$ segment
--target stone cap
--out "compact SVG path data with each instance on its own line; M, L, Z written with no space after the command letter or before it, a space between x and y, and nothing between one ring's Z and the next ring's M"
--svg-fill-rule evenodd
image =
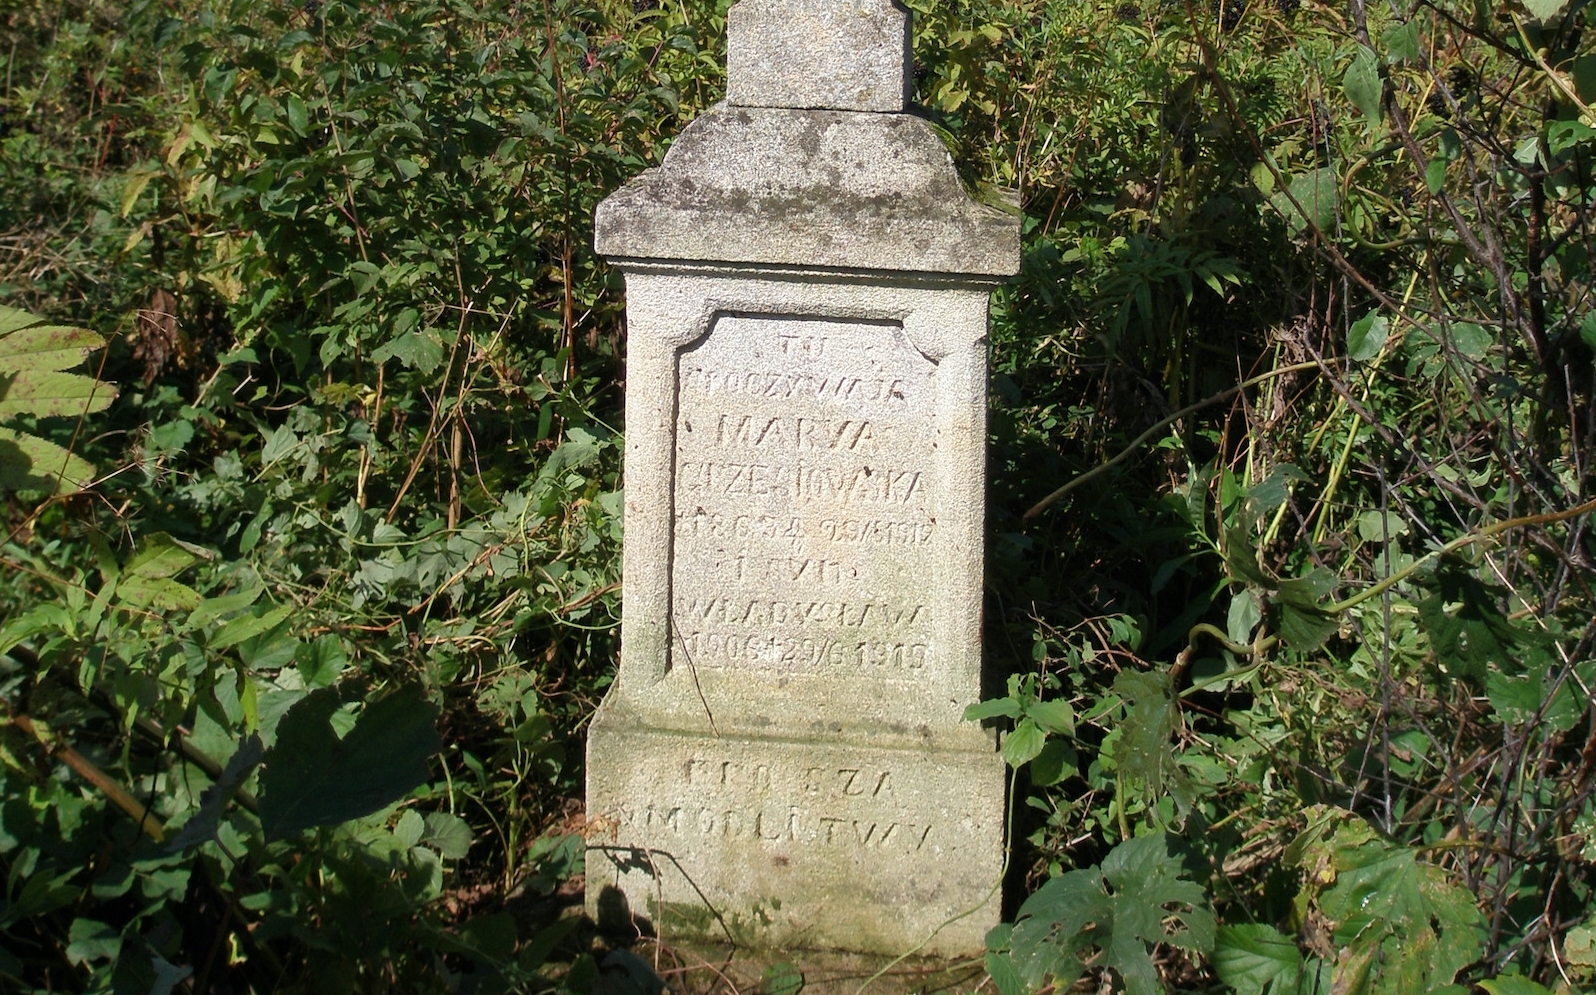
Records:
M907 105L911 82L910 14L891 0L742 0L728 11L728 103L735 106L901 112Z
M889 271L1002 278L1019 272L1020 218L972 199L963 187L944 142L924 119L905 114L736 107L721 103L686 127L659 167L646 171L599 205L594 223L596 252L610 258Z

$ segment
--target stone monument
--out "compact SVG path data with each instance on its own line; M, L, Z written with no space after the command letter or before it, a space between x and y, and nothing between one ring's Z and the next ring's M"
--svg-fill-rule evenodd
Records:
M955 954L975 951L997 918L1006 778L992 735L961 715L980 696L988 298L993 286L1019 269L1019 219L968 197L942 140L908 108L909 14L890 0L742 0L729 11L728 98L685 128L663 161L599 205L595 248L625 273L628 301L622 656L619 677L592 721L588 747L588 906L602 920L623 913L669 937L721 939L763 947Z

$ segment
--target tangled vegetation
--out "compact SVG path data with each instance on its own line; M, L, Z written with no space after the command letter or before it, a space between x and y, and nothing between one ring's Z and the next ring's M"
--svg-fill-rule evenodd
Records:
M620 281L590 250L592 209L722 92L725 0L306 0L0 0L7 68L0 103L0 868L0 984L18 992L625 992L629 974L580 921L582 727L613 675L618 616L624 315ZM1017 782L1007 922L989 937L986 990L1269 993L1578 992L1596 983L1596 542L1595 69L1588 0L1140 0L914 0L918 98L973 185L1018 188L1025 220L1024 272L994 298L987 643L992 695L970 718L1003 724ZM678 991L731 991L732 973L680 970L654 960ZM766 974L766 992L796 992L804 980L788 968Z

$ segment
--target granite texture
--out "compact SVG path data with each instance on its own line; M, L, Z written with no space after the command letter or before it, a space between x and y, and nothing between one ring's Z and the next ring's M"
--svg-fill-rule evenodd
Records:
M590 725L588 744L588 909L607 926L780 949L831 948L883 953L975 954L999 913L1005 770L994 735L961 716L980 695L989 290L1019 267L1019 218L967 196L945 146L924 120L900 111L907 72L907 15L886 0L744 0L731 10L731 98L689 125L662 162L599 205L595 246L625 273L628 301L621 671Z
M728 11L728 103L736 106L890 112L904 111L910 90L910 14L891 0L742 0Z
M985 932L997 921L1002 860L1003 786L987 752L956 753L859 748L836 740L798 741L739 736L687 738L606 713L610 749L595 757L589 806L606 814L589 839L586 878L589 898L601 925L627 929L629 916L643 916L661 939L704 938L773 949L844 947L890 953L909 951L930 938L920 953L955 956L980 950Z
M1020 246L1018 217L971 199L964 189L945 145L926 121L908 114L742 108L721 104L694 121L674 143L660 167L644 173L601 204L594 223L597 252L618 261L656 259L1000 277L1018 272Z

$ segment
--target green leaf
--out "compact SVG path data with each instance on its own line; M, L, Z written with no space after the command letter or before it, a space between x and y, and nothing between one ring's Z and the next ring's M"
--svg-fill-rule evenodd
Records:
M267 839L279 839L315 826L332 825L367 815L399 800L428 779L428 759L442 747L434 724L438 709L424 699L422 689L413 685L367 705L346 737L339 741L329 721L342 702L336 688L318 689L294 704L278 723L274 748L267 754L261 778L260 816Z
M1538 20L1544 22L1558 17L1568 5L1569 0L1523 0L1525 8Z
M1383 85L1381 80L1379 59L1371 49L1360 45L1343 77L1343 89L1350 102L1372 121L1378 120L1380 116Z
M436 850L444 859L463 859L469 851L473 838L469 824L462 818L447 812L432 812L424 817L424 832L419 842Z
M66 950L66 957L72 964L82 964L115 959L122 945L121 935L112 927L104 923L85 918L78 918L73 920L69 928L69 945Z
M1470 891L1455 882L1440 868L1418 861L1416 851L1380 837L1367 823L1348 812L1333 809L1329 819L1319 823L1288 850L1287 858L1311 870L1308 886L1330 884L1317 898L1318 908L1329 921L1335 941L1344 947L1336 966L1336 990L1396 993L1433 990L1453 983L1458 973L1485 953L1485 922Z
M372 361L380 363L392 358L398 359L404 366L415 369L424 374L432 374L443 362L443 346L441 338L436 329L424 326L400 334L372 352Z
M1498 606L1498 598L1487 585L1465 569L1444 565L1434 574L1430 584L1432 593L1417 603L1418 619L1429 636L1432 651L1456 676L1484 679L1491 664L1495 663L1506 673L1517 673L1522 667L1515 662L1527 647L1538 645L1540 639L1532 632L1514 625Z
M215 559L215 553L202 547L177 540L165 533L153 533L145 538L138 553L123 568L121 581L116 589L117 600L122 604L134 607L149 607L167 610L190 610L198 607L203 600L196 590L171 578L202 560Z
M1217 932L1212 962L1221 980L1236 991L1236 995L1296 995L1300 988L1302 973L1302 955L1293 939L1264 924L1244 924L1221 927Z
M35 417L61 417L82 415L104 410L115 398L114 392L93 378L71 373L35 370L24 370L19 372L0 375L0 418L9 418L21 415L31 415Z
M987 700L969 705L965 710L963 717L966 721L980 721L997 717L1018 718L1022 713L1021 704L1012 698L1005 697Z
M803 975L797 966L791 962L784 961L769 965L763 972L760 987L761 995L796 995L803 990L805 983Z
M1024 718L1017 723L1013 731L1004 738L1002 753L1004 759L1011 767L1018 768L1029 762L1041 752L1046 740L1046 734L1032 719Z
M0 426L0 488L51 493L68 493L86 488L95 478L95 468L85 460L57 445L32 435Z
M1244 588L1232 598L1227 614L1227 634L1233 643L1245 644L1251 642L1253 633L1263 618L1256 591Z
M76 327L41 324L39 319L26 312L0 305L0 373L55 371L65 370L80 363L89 352L104 345L104 339L92 330Z
M264 747L259 735L252 733L241 742L216 782L202 792L200 808L165 845L167 852L176 853L214 838L221 818L227 806L236 795L261 761L264 754Z
M1416 21L1408 22L1390 27L1383 33L1382 38L1386 51L1386 62L1391 63L1419 63L1423 56L1422 43Z
M284 106L289 128L297 135L303 137L308 133L308 114L306 106L302 99L295 94L290 93L285 97Z
M281 605L257 613L253 612L231 619L222 625L208 640L209 649L221 651L272 629L288 618L295 610L294 605Z
M1079 758L1076 750L1067 743L1057 740L1049 740L1031 762L1030 771L1030 779L1034 786L1043 787L1055 784L1077 773L1079 769Z
M1000 995L1027 995L1028 990L1014 965L1012 957L1005 952L988 950L984 958L984 965Z
M1551 990L1531 980L1518 975L1505 975L1495 979L1479 982L1478 986L1490 995L1554 995Z
M1180 714L1168 672L1142 672L1126 670L1116 677L1112 690L1126 701L1125 717L1118 727L1120 738L1115 751L1116 767L1127 775L1139 779L1153 794L1162 793L1167 779L1178 771L1171 739L1178 727Z
M1352 325L1348 333L1347 348L1349 358L1355 361L1364 362L1372 359L1379 354L1389 335L1389 320L1375 311L1371 311Z
M1451 326L1452 343L1459 353L1472 359L1482 359L1488 352L1494 341L1490 333L1480 325L1471 323L1458 323Z
M1026 716L1047 732L1063 735L1073 735L1075 730L1075 713L1070 704L1062 699L1043 702L1036 702L1026 708Z
M1339 187L1334 167L1324 166L1292 177L1286 189L1275 193L1270 199L1270 204L1285 217L1293 235L1301 235L1311 226L1320 231L1327 231L1333 228L1339 203Z
M1444 188L1447 165L1447 159L1438 156L1431 159L1425 170L1425 180L1427 189L1432 195L1437 194Z
M154 579L173 577L201 560L213 560L217 557L214 552L198 545L177 540L165 532L155 532L145 537L141 543L138 553L125 564L122 571L124 576Z
M1013 961L1022 979L1034 988L1050 982L1065 990L1079 978L1094 951L1100 956L1092 962L1114 968L1123 980L1128 995L1158 995L1159 987L1151 953L1157 944L1166 944L1204 954L1213 946L1216 925L1202 888L1185 877L1181 859L1171 854L1167 837L1161 835L1136 837L1114 848L1099 867L1072 871L1047 882L1021 905L1010 939Z

